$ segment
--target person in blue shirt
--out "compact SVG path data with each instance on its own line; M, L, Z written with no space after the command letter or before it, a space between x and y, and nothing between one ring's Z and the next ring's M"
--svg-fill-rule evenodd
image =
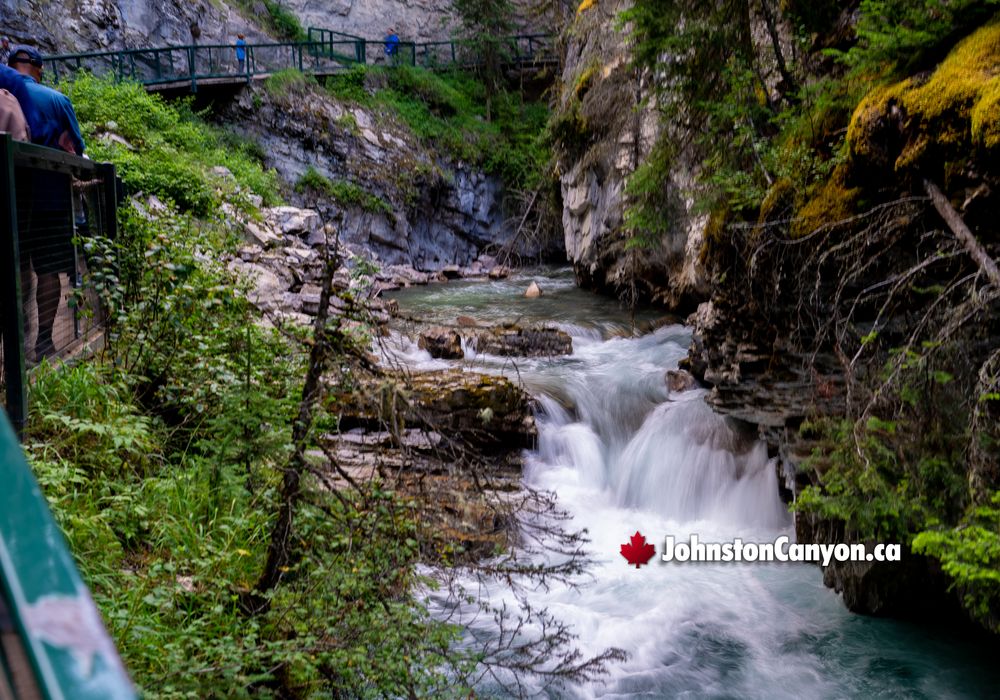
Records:
M246 58L246 43L244 34L241 33L237 35L237 40L235 46L235 51L239 66L239 73L242 74L245 72Z
M75 271L73 197L71 176L51 171L34 170L29 178L19 182L18 194L30 206L18 208L18 225L22 256L22 279L26 278L29 264L37 276L35 301L37 305L38 330L35 348L35 361L54 354L53 328L62 296L61 274L73 275ZM43 61L41 54L32 46L16 46L10 54L8 65L20 74L28 95L37 111L41 127L39 134L32 133L33 143L83 156L85 146L76 115L70 100L60 92L41 84Z
M387 35L385 39L384 51L386 56L389 61L395 64L398 59L398 50L401 42L399 37L396 33L394 29L390 27Z
M34 103L29 95L28 89L20 73L3 64L0 68L0 89L6 90L12 94L19 104L33 138L44 138L44 127Z
M42 121L42 132L32 137L34 143L64 150L79 156L84 154L84 143L75 112L69 98L57 91L41 84L43 60L39 52L32 47L19 46L14 48L9 58L9 66L21 74L29 96L34 103Z

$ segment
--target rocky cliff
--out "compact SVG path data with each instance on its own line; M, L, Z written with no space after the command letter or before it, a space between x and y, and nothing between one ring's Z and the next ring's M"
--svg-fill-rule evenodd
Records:
M797 537L802 542L902 542L905 556L899 564L872 562L835 563L824 570L824 582L842 594L851 611L954 622L966 617L993 631L1000 630L996 591L981 583L996 575L995 528L979 527L1000 484L997 444L997 364L1000 353L1000 281L995 265L1000 249L995 222L1000 200L998 189L995 93L1000 56L1000 24L995 20L965 28L966 36L935 55L926 71L861 93L840 116L823 114L832 124L822 138L843 138L840 158L828 174L796 194L789 182L773 182L754 223L736 222L722 229L704 251L713 279L712 297L690 320L696 331L688 367L712 389L709 400L717 410L755 425L780 464L788 499L795 501Z
M260 145L267 166L275 169L288 185L286 196L293 203L317 209L325 221L337 222L342 240L368 252L379 265L407 265L423 271L436 271L451 265L468 266L488 247L500 247L513 233L504 216L502 185L498 179L468 165L455 162L424 145L389 113L334 99L319 87L303 84L281 95L258 85L245 90L225 111L221 118L239 132ZM330 193L307 186L308 176L333 185Z
M628 245L632 236L624 224L629 198L625 190L629 178L649 155L662 133L648 74L634 68L626 30L619 28L618 17L631 3L627 0L613 2L583 3L565 33L566 46L553 128L559 151L559 177L566 251L582 285L616 294L634 292L641 297L663 301L670 307L689 306L707 294L706 277L697 259L707 218L695 213L691 196L696 160L694 151L686 151L677 158L669 176L670 183L664 195L672 215L668 232L649 245L636 250Z
M268 40L274 32L266 21L271 11L263 0L63 0L0 0L0 35L9 35L15 42L34 44L49 52L64 53L112 48L191 43L190 25L196 21L201 31L200 42L206 44L230 42L237 33L245 33L250 40ZM282 0L271 4L295 17L303 28L314 27L326 28L375 40L382 39L391 26L406 41L424 42L445 40L457 29L450 2L443 0ZM519 25L540 32L533 20L518 20ZM520 13L524 17L531 16L526 10Z
M230 42L237 33L245 33L250 40L270 40L269 34L256 22L247 18L247 13L236 5L206 0L170 0L163 2L152 0L70 0L59 2L48 0L0 0L0 33L10 36L13 42L31 44L48 53L67 53L127 47L156 46L192 43L191 24L197 22L201 32L200 43Z

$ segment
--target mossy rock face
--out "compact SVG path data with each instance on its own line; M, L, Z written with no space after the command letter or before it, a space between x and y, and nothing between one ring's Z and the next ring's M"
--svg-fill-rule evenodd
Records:
M371 430L406 428L432 430L459 440L485 453L503 452L532 446L536 436L530 398L521 388L504 377L448 369L439 371L416 372L406 377L403 373L392 372L366 380L353 392L336 394L330 398L329 410L340 416L340 426L343 431L359 427Z
M767 193L764 200L761 204L758 223L762 225L771 222L785 218L789 215L794 205L795 195L794 185L789 178L782 178L775 181Z
M807 202L797 213L791 227L791 235L796 238L808 235L824 227L849 218L855 214L855 208L861 189L849 187L847 183L847 170L842 166L837 168L828 180L818 187Z
M917 77L874 89L858 106L851 119L847 135L852 170L874 180L889 174L906 177L918 173L937 177L945 163L958 160L978 159L985 163L996 157L1000 138L1000 21L994 21L962 40L929 77Z

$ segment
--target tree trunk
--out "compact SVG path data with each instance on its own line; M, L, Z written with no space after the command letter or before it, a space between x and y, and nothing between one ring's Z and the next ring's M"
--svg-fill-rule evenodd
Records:
M334 272L339 265L339 257L333 256L327 260L318 312L314 327L314 337L297 417L292 432L294 452L284 470L278 514L271 532L267 559L262 573L255 587L257 596L273 588L279 581L291 560L291 548L295 511L301 496L301 478L307 467L305 456L309 443L309 434L312 428L315 404L319 396L321 378L326 369L329 347L326 327L329 315L329 304L332 293Z

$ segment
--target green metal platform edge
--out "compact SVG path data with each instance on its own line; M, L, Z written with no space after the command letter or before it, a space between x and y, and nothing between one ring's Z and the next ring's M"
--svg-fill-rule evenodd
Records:
M138 697L87 588L83 582L64 538L32 473L5 413L0 411L0 573L0 586L22 640L42 696L50 700L124 700Z

